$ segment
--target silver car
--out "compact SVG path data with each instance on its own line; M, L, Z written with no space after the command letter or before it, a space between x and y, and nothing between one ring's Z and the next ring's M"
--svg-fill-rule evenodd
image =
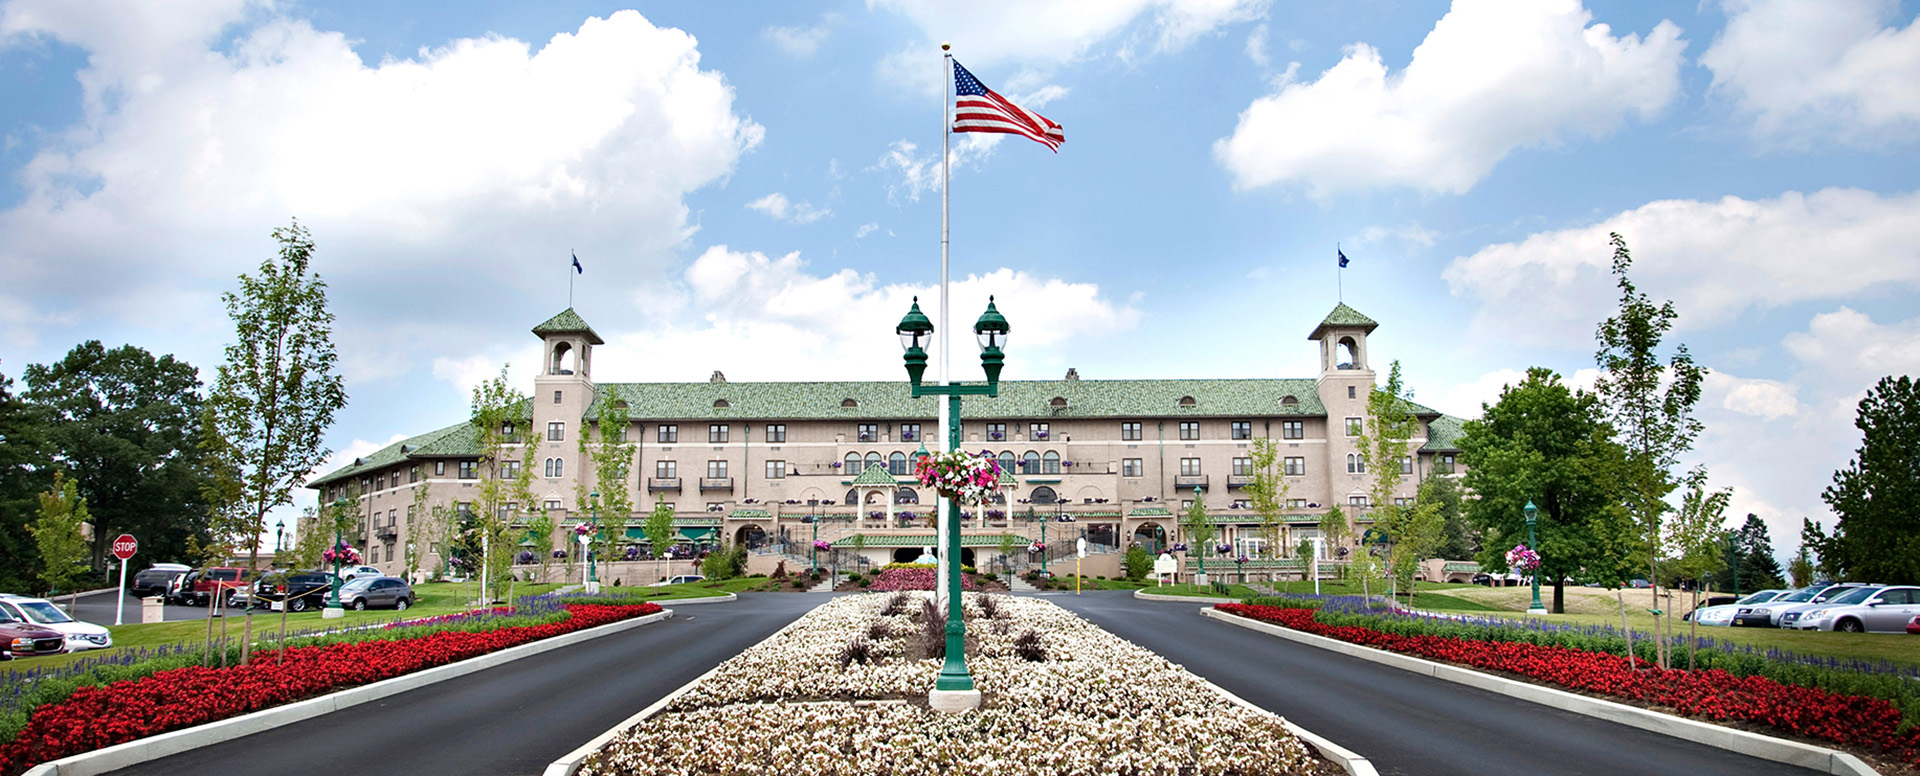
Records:
M1762 590L1748 595L1731 604L1703 607L1690 612L1690 619L1702 626L1729 626L1740 607L1750 607L1773 601L1792 592L1788 590Z
M1785 629L1795 629L1800 618L1809 612L1837 602L1851 603L1859 601L1870 595L1872 591L1884 587L1884 585L1872 584L1843 583L1814 598L1811 602L1798 604L1774 611L1773 619L1776 626Z
M346 583L339 590L339 600L343 607L356 610L364 610L370 608L393 608L404 611L416 601L411 585L404 579L393 577L371 577L363 576Z
M1856 632L1876 632L1903 633L1908 622L1920 613L1920 587L1893 586L1878 588L1863 588L1847 592L1803 613L1792 626L1797 629Z

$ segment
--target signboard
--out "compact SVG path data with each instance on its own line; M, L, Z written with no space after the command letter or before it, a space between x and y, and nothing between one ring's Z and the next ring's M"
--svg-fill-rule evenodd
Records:
M1153 572L1157 575L1164 575L1177 573L1178 569L1178 563L1170 554L1162 553L1154 563Z
M1084 559L1087 555L1087 543L1085 538L1079 538L1077 541L1077 557Z
M120 594L117 598L116 605L115 625L123 625L126 581L127 561L131 559L137 551L138 545L137 540L130 534L121 534L111 542L111 549L116 558L121 561L120 565L119 586Z
M129 560L136 553L138 545L137 540L131 534L122 534L115 538L112 544L112 551L115 557L123 561Z

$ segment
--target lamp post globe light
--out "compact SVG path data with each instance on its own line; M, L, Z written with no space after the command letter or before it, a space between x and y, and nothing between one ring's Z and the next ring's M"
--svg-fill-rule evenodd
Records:
M920 311L915 297L912 307L896 328L905 351L904 360L911 385L911 396L947 396L947 452L961 449L960 409L963 395L998 396L999 377L1004 363L1004 349L1011 328L990 297L988 308L972 327L981 350L982 366L988 380L984 384L951 382L945 385L928 385L923 382L928 346L934 331L933 323ZM945 512L941 517L945 525L945 546L941 551L947 611L945 661L929 698L930 707L943 712L964 712L978 707L981 699L966 665L964 651L964 626L961 591L961 531L958 500L947 498ZM945 270L943 257L943 296L945 300Z
M347 500L343 497L336 500L333 505L335 510L332 519L334 530L334 542L332 546L333 563L333 572L330 582L329 600L322 613L323 619L332 619L344 617L344 610L339 602L340 580L340 570L342 557L341 548L341 517L349 506Z
M1525 521L1529 532L1528 547L1538 554L1538 547L1536 533L1537 507L1529 500L1524 507ZM1528 614L1548 614L1540 599L1539 568L1535 567L1532 574L1532 598Z

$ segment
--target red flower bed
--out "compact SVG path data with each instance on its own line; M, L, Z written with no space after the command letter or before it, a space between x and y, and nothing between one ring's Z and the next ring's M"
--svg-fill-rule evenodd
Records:
M507 627L484 632L443 631L412 639L344 643L287 649L283 664L273 651L258 652L249 664L225 668L190 667L164 671L142 679L79 689L63 701L38 708L16 739L0 746L0 774L19 774L35 764L175 730L216 721L489 653L513 646L661 611L656 603L632 605L569 605L567 619L540 625Z
M1481 669L1514 673L1553 685L1673 708L1681 714L1716 721L1732 720L1758 723L1800 735L1893 754L1920 766L1920 730L1900 733L1901 712L1893 704L1878 698L1836 695L1822 690L1784 684L1759 676L1739 677L1718 669L1693 671L1630 666L1626 656L1515 642L1495 642L1436 636L1403 636L1355 626L1330 626L1317 621L1313 610L1237 604L1217 604L1220 611L1342 641Z

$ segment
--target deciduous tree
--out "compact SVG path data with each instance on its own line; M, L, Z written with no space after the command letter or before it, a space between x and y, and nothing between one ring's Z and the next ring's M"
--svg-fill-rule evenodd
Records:
M1249 451L1250 461L1253 468L1251 478L1244 490L1254 511L1258 515L1260 536L1263 540L1266 556L1271 561L1281 558L1286 548L1282 547L1285 508L1289 487L1279 471L1279 446L1269 437L1262 437L1253 441ZM1270 582L1277 580L1278 569L1277 564L1270 564Z
M1213 540L1217 533L1217 528L1207 513L1204 501L1204 489L1195 488L1191 504L1183 511L1180 522L1190 547L1190 554L1200 561L1200 572L1204 575L1206 560L1215 554Z
M479 455L476 467L478 481L471 507L479 541L485 588L482 592L486 601L499 600L517 547L512 526L522 505L531 508L534 497L531 491L532 473L529 437L531 420L529 401L509 384L505 365L497 376L473 388L470 421Z
M1920 584L1920 452L1920 388L1911 377L1885 377L1859 402L1855 424L1864 437L1849 466L1834 473L1833 484L1822 492L1822 497L1839 517L1832 538L1832 553L1838 557L1838 565L1855 578L1897 584Z
M41 575L48 592L65 592L70 596L69 607L70 612L77 593L77 582L87 576L87 546L80 527L92 520L86 499L79 495L76 481L65 478L64 472L55 471L52 490L39 495L39 517L29 528L35 540L42 569Z
M651 545L653 555L656 560L656 571L661 580L665 580L665 574L659 574L659 561L665 558L674 538L674 508L665 502L663 497L656 496L656 502L644 524L643 531Z

